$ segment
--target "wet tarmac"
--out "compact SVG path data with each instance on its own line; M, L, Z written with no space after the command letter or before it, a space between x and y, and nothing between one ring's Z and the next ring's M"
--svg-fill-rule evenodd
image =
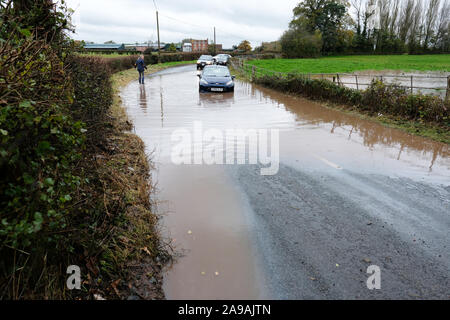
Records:
M275 299L404 298L449 298L450 253L450 162L448 145L415 136L324 107L316 103L238 81L234 93L199 94L195 66L184 66L163 71L148 78L144 87L134 81L122 91L122 97L137 134L142 138L157 167L152 179L157 185L158 212L165 215L162 227L181 255L165 277L165 292L168 299ZM280 140L280 170L276 176L261 177L258 165L174 165L171 155L173 150L172 134L181 128L194 132L196 123L201 123L203 130L252 129L278 129ZM386 285L379 291L368 290L365 284L365 260L381 266ZM229 148L227 139L223 138L224 149Z

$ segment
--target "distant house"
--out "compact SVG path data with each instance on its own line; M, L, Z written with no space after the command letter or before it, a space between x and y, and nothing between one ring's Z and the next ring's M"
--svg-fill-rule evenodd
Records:
M123 44L85 44L83 48L89 51L121 51L125 50L125 45Z
M192 52L207 52L208 50L208 39L204 40L191 40L192 48Z
M141 44L126 44L125 47L128 50L133 50L138 51L143 53L144 52L148 49L149 49L152 51L158 51L158 44L156 43L145 43ZM160 46L161 50L162 48L163 50L166 45L165 43L161 43Z
M140 44L139 43L135 44L126 44L125 47L128 50L133 50L138 51L143 53L144 52L148 49L149 49L152 51L158 51L158 44L156 43L144 43ZM160 48L163 49L166 45L165 43L161 43Z
M184 43L182 49L183 52L192 52L193 48L192 50L192 43Z

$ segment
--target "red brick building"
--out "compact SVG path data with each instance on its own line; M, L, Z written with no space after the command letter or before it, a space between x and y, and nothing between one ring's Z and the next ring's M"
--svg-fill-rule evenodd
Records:
M208 50L208 39L204 40L191 40L192 46L192 52L207 52Z

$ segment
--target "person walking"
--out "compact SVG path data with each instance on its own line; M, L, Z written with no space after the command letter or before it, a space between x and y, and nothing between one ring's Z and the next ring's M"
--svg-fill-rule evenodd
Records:
M147 70L147 67L144 60L144 55L141 55L138 59L135 64L135 66L137 69L139 73L139 82L140 84L144 84L144 71Z

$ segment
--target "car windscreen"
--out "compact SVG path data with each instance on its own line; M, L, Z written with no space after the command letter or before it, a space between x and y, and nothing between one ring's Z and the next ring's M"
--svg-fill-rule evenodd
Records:
M209 69L205 69L203 73L203 76L208 77L230 77L230 73L228 69L226 68L207 68Z
M201 60L209 60L207 61L212 60L212 56L203 55L198 59Z

